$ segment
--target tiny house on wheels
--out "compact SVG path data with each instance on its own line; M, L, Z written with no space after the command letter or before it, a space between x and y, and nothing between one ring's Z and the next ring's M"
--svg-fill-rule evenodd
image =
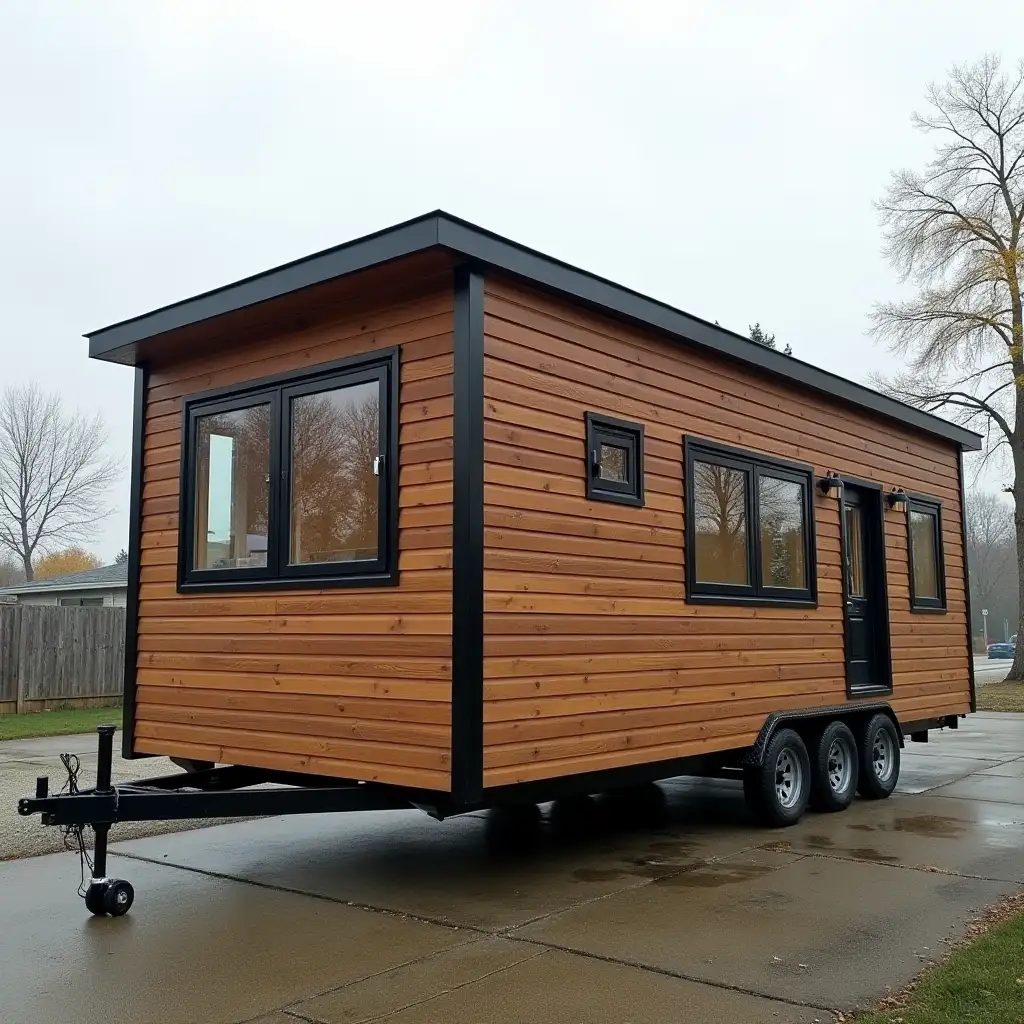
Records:
M89 910L120 914L132 900L130 886L104 877L107 828L116 820L419 806L436 816L626 787L686 773L742 777L751 807L769 825L791 824L808 806L839 811L855 796L886 797L896 785L902 741L957 722L974 704L963 525L963 451L979 448L978 435L448 215L434 213L88 335L91 357L136 367L123 754L171 756L184 772L127 786L110 786L111 730L103 731L97 788L51 797L45 779L20 808L53 824L94 825L97 837Z

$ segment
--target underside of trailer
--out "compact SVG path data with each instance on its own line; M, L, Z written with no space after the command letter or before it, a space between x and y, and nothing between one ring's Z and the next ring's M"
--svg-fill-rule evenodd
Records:
M40 814L42 824L63 828L69 847L79 852L83 869L79 892L91 914L119 916L129 912L135 892L129 881L106 876L108 834L113 824L125 822L419 809L438 820L482 809L502 808L517 814L505 826L529 835L539 813L538 804L554 801L577 801L571 814L582 824L586 813L578 801L609 792L636 804L650 800L650 783L679 776L717 777L742 782L746 802L754 819L768 828L794 825L808 809L825 813L846 810L856 797L884 800L896 788L900 767L900 751L906 739L927 743L931 729L958 728L957 715L900 724L886 702L873 702L770 715L754 744L749 747L486 790L479 802L459 803L447 793L368 782L241 766L217 766L181 760L182 773L114 785L111 780L114 725L99 726L97 776L94 788L79 789L77 757L62 756L69 776L62 792L51 796L48 776L37 779L35 795L18 801L20 815ZM94 833L91 853L85 841L86 827Z

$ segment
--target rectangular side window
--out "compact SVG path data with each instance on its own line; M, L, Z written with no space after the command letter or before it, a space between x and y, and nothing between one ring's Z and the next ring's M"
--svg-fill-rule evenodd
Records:
M706 442L686 440L686 570L688 599L729 603L779 603L814 604L816 599L811 469Z
M643 426L588 412L585 417L587 452L587 500L609 501L638 506L643 506Z
M242 388L184 400L184 452L179 576L182 589L285 585L299 581L374 586L396 581L395 543L397 509L391 486L397 471L397 431L391 421L397 405L398 363L396 352L247 384Z
M944 611L946 607L941 526L941 506L939 502L921 498L912 498L908 505L908 530L911 606L912 610L929 611Z

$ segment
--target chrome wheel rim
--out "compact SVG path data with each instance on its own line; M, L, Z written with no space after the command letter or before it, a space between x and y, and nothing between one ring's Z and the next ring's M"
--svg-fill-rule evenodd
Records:
M829 749L827 763L827 773L831 792L839 794L845 792L850 785L852 765L851 753L846 743L837 736L832 742Z
M803 786L803 775L801 766L798 758L793 750L785 747L778 756L775 768L775 786L778 803L782 808L789 809L798 803Z
M890 779L894 766L894 755L892 737L885 728L880 728L876 731L872 744L872 761L874 773L878 781L885 783Z

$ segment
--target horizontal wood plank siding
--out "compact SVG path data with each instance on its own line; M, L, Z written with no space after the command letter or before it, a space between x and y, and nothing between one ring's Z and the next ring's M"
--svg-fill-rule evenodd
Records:
M379 781L447 791L450 787L452 504L452 424L453 296L450 270L411 280L385 267L375 287L373 274L364 275L365 285L339 302L303 310L303 326L209 345L209 355L160 360L150 367L145 419L135 744L138 751ZM184 395L397 346L401 349L399 465L399 583L398 587L301 589L207 595L176 592L181 404Z
M485 786L497 786L742 746L752 743L769 712L846 702L839 502L814 494L819 598L817 609L694 605L685 603L683 435L697 436L850 476L931 495L941 500L948 612L939 616L910 613L906 513L885 514L885 540L894 679L893 707L903 721L970 710L957 453L951 445L828 399L602 317L514 282L488 276L485 306ZM584 417L588 410L645 425L645 506L641 508L586 500Z

